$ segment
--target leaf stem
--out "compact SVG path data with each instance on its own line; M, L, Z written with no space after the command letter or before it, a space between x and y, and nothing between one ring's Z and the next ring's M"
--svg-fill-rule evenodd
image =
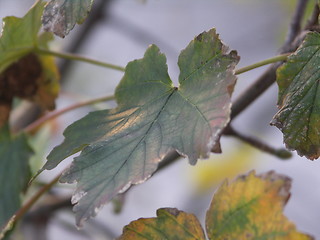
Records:
M49 55L62 58L65 59L84 62L103 67L116 70L123 72L125 71L125 68L124 68L120 66L108 63L93 59L82 56L76 54L66 53L59 52L45 49L41 49L39 48L35 51L39 54L45 55Z
M102 97L94 99L93 99L79 103L77 103L68 107L62 109L57 111L50 114L48 114L40 118L29 125L23 130L24 132L29 133L33 131L33 130L37 128L44 123L57 117L65 113L84 106L90 105L101 102L106 101L110 101L115 99L115 97L113 96L104 96L106 97Z
M33 196L16 212L13 222L15 223L21 219L25 214L27 212L28 212L31 207L39 200L41 196L53 187L58 181L61 175L60 173L58 176L57 176L51 181L47 184L45 185Z
M290 152L283 148L277 149L258 139L250 136L245 135L239 132L234 129L229 125L223 132L225 136L231 136L235 137L264 152L268 153L277 157L284 160L289 159L292 155Z
M267 59L264 60L253 64L236 70L235 73L237 75L241 74L248 71L252 70L259 67L267 65L273 63L281 61L285 61L290 54L291 53L287 53L283 54Z
M126 68L97 60L74 54L69 53L65 53L44 49L37 49L36 51L38 54L49 55L66 59L70 60L86 62L95 65L120 71L124 72ZM286 54L279 55L253 64L239 69L235 71L235 74L238 75L256 68L276 62L286 60L287 58L290 54L286 53Z

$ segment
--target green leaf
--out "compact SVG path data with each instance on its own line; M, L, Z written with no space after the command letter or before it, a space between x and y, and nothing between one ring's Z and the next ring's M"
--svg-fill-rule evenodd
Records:
M271 172L257 176L253 171L246 176L241 176L231 183L225 182L218 190L214 196L206 216L206 228L209 239L214 240L251 239L258 239L293 240L308 240L313 238L297 231L295 226L283 215L282 211L290 196L291 178Z
M51 0L46 6L44 11L42 20L43 24L45 30L53 32L57 35L61 37L65 37L74 27L76 23L81 24L86 18L91 9L92 4L94 0Z
M174 149L183 155L188 157L191 164L195 164L199 157L206 158L210 152L211 148L216 142L219 134L229 121L230 109L230 98L236 79L233 73L239 58L234 51L228 53L227 47L222 44L214 29L197 36L181 54L178 62L181 72L179 79L180 84L179 88L174 87L167 73L166 58L155 45L150 46L146 52L143 59L131 62L127 65L124 76L116 90L115 95L119 106L114 109L93 112L68 127L64 133L66 140L51 152L43 169L52 169L65 158L77 152L82 150L81 156L75 158L71 168L61 177L61 182L78 182L77 189L73 198L73 202L78 203L74 208L76 215L77 224L81 225L82 221L96 214L98 209L117 194L126 190L133 184L141 183L151 176L157 168L158 164L169 151Z
M157 210L157 218L140 219L132 222L128 225L124 227L124 231L119 240L143 240L147 239L158 240L166 239L201 240L205 240L205 236L202 228L197 218L193 214L189 214L178 210L173 208L164 208Z
M38 33L40 29L41 25L41 21L40 21L44 6L44 3L40 2L33 6L27 14L22 18L11 16L3 19L3 24L2 34L0 40L0 74L13 63L17 61L17 60L33 51L39 44L38 37Z
M319 68L320 64L320 33L313 32L307 34L305 40L296 52L289 56L288 62L278 69L277 74L277 81L279 88L279 98L278 102L279 110L274 117L271 124L276 126L284 133L284 141L287 147L292 150L297 150L298 154L313 160L320 156L320 90L319 86L320 74Z
M45 3L38 1L23 18L11 17L4 18L2 34L0 38L0 127L4 126L8 120L13 100L16 97L33 101L37 103L42 107L50 110L54 109L55 105L54 101L59 91L59 82L58 84L59 75L53 58L49 56L40 56L36 53L38 48L48 48L47 43L52 40L52 34L47 33L38 35L41 25L41 17Z
M15 137L11 137L7 126L0 131L0 182L2 183L0 186L0 233L6 225L10 219L20 207L20 195L25 189L27 185L30 178L29 159L33 152L29 146L26 137L22 135Z

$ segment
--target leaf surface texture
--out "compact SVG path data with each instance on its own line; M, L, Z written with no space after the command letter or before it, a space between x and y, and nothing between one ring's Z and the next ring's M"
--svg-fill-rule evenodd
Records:
M124 231L123 235L118 240L144 240L148 239L152 240L173 239L196 240L205 240L205 236L202 228L197 218L192 214L187 213L171 208L157 209L157 218L152 218L140 219L132 222L128 225L124 227Z
M312 160L320 157L320 89L319 85L320 77L320 33L313 32L307 34L305 40L295 53L289 56L287 63L278 69L277 74L277 81L279 88L279 98L278 102L279 110L274 117L271 124L276 126L283 132L285 145L290 149L297 151L299 155L304 156Z
M239 177L232 183L224 182L214 196L206 216L206 224L207 234L210 240L254 239L293 240L291 239L300 240L311 239L313 238L297 231L295 225L288 220L283 214L283 209L287 202L290 196L291 180L287 177L271 171L267 173L257 176L253 171L247 175Z
M206 158L217 139L219 134L229 121L230 109L230 98L236 79L233 73L235 66L239 59L234 51L228 53L227 47L222 44L214 29L199 35L181 53L178 63L181 71L179 79L179 88L174 87L167 71L166 58L155 45L150 46L142 59L131 62L127 65L124 76L116 90L117 108L93 112L68 127L64 133L66 138L64 142L50 153L44 169L52 169L65 158L81 150L80 156L75 158L72 165L61 178L62 182L78 182L77 189L73 199L73 203L79 203L74 207L78 226L85 219L95 215L98 209L117 194L124 191L133 184L141 183L151 176L157 168L158 164L170 150L176 150L183 155L188 157L191 164L195 164L198 158Z
M81 24L86 18L91 9L92 4L94 0L50 0L46 6L44 11L42 20L45 30L50 31L61 37L65 37L74 27L76 23Z

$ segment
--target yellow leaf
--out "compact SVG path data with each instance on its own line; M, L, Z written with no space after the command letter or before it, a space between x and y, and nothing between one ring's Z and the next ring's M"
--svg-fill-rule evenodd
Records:
M152 218L140 219L132 222L128 225L124 227L124 231L123 235L118 240L143 240L147 239L158 240L168 239L199 240L206 240L201 226L197 218L193 214L189 214L178 210L173 208L165 208L157 210L157 218Z
M187 176L191 178L192 182L195 186L197 193L201 194L212 190L213 186L219 184L223 179L228 178L233 178L239 174L239 173L247 171L252 168L252 165L256 163L255 158L256 152L254 148L245 144L242 144L235 146L229 151L221 155L213 154L211 155L210 159L203 161L199 161L196 167L190 167Z
M206 216L206 226L209 239L216 240L251 239L296 240L313 239L309 236L301 233L297 231L295 225L288 220L283 214L282 211L290 196L291 178L271 172L258 176L252 172L245 176L238 177L233 183L224 182L215 195Z

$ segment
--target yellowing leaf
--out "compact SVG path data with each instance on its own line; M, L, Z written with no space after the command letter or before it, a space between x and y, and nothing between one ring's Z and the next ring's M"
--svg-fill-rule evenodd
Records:
M40 1L38 1L23 18L11 17L6 17L3 22L3 30L0 39L0 126L4 125L8 119L13 99L16 97L33 101L37 103L41 106L46 109L52 110L55 106L54 101L58 93L59 87L58 81L59 75L52 57L40 56L37 53L38 47L47 48L47 43L52 39L52 35L47 33L38 35L41 25L41 15L45 4Z
M157 218L153 218L141 219L132 222L128 225L124 227L124 231L122 235L118 240L143 240L147 239L154 240L172 239L191 240L205 240L203 230L198 220L194 215L183 212L176 209L168 208L165 208L157 210Z
M232 183L225 182L216 193L211 204L206 216L206 228L209 239L214 240L252 239L295 240L313 239L309 236L298 232L293 224L283 215L282 211L290 196L291 180L287 177L271 172L258 176L257 177L253 171L246 176L239 177Z
M279 97L278 104L279 110L274 117L271 124L276 126L283 132L285 145L290 149L297 151L299 155L304 156L312 160L320 157L320 94L319 90L320 72L320 33L313 32L308 33L303 43L296 52L289 56L287 63L278 69L277 74L277 82L279 86Z
M249 175L238 177L233 183L229 184L226 182L221 186L214 196L206 217L206 223L207 235L210 240L311 240L313 238L305 234L298 232L293 224L283 215L282 211L290 196L289 190L291 185L291 180L287 177L271 172L258 176L252 171ZM182 240L194 239L201 240L205 239L202 229L196 217L190 214L179 211L176 209L158 209L156 218L139 219L124 227L123 233L118 240L142 240L144 239L157 240L167 239Z

